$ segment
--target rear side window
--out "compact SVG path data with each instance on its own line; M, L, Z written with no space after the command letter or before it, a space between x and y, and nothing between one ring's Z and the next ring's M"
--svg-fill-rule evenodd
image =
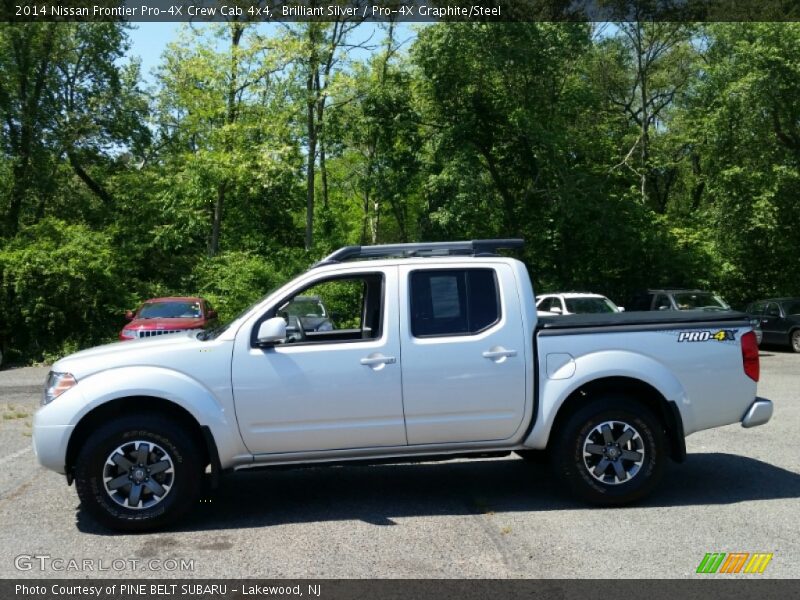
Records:
M410 276L410 293L411 333L416 337L458 335L469 335L479 333L500 320L500 306L498 288L494 269L462 269L460 270L435 270L413 271Z

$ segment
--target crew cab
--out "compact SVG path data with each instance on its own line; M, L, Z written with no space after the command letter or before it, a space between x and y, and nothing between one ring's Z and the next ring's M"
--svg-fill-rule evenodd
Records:
M228 472L270 466L340 464L348 461L403 462L447 458L501 456L515 452L526 458L548 457L558 478L580 498L597 505L621 505L639 500L657 486L667 459L685 460L685 436L704 429L740 422L745 428L766 423L772 415L772 402L756 396L760 360L748 319L741 313L678 312L618 313L538 318L532 284L524 263L497 253L522 246L522 240L471 241L342 248L258 302L224 327L102 346L73 354L53 364L33 427L33 444L40 463L74 481L84 510L102 524L120 530L147 530L171 523L196 504L204 476L215 482ZM287 335L287 308L299 297L320 299L336 318L329 329L305 329L301 318L293 335Z

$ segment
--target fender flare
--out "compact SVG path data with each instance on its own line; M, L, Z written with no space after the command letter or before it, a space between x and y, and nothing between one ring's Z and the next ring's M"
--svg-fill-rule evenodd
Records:
M84 401L75 411L71 424L74 428L93 410L116 400L135 397L146 397L158 399L171 403L185 410L197 423L200 429L209 432L216 447L222 468L226 468L234 462L233 458L251 454L245 448L240 436L231 397L228 408L224 400L197 380L182 372L168 368L152 366L133 366L107 369L81 379L75 391L80 390L82 399L72 395L70 401ZM230 388L224 391L230 397Z
M574 374L567 379L549 379L546 372L540 374L540 399L534 427L523 443L525 447L541 449L546 448L556 416L568 398L579 389L588 384L617 377L635 380L646 384L658 391L674 408L680 421L683 435L691 433L692 413L692 404L682 384L668 368L654 358L633 352L620 350L613 350L590 353L573 359L575 365Z

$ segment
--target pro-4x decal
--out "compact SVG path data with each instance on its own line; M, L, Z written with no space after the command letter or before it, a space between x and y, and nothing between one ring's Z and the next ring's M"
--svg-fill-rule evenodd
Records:
M704 330L682 331L678 332L678 342L696 342L717 341L721 342L726 341L735 341L736 329L721 329L714 331Z

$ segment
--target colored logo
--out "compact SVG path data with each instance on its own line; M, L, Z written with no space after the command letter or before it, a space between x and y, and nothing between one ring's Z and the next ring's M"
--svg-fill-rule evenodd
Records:
M704 342L712 340L721 342L726 341L735 341L736 330L721 330L714 332L703 330L701 331L685 331L679 332L678 338L678 342Z
M720 573L729 574L747 573L754 574L760 574L764 572L767 566L773 557L773 553L706 553L696 570L697 573L710 574Z

